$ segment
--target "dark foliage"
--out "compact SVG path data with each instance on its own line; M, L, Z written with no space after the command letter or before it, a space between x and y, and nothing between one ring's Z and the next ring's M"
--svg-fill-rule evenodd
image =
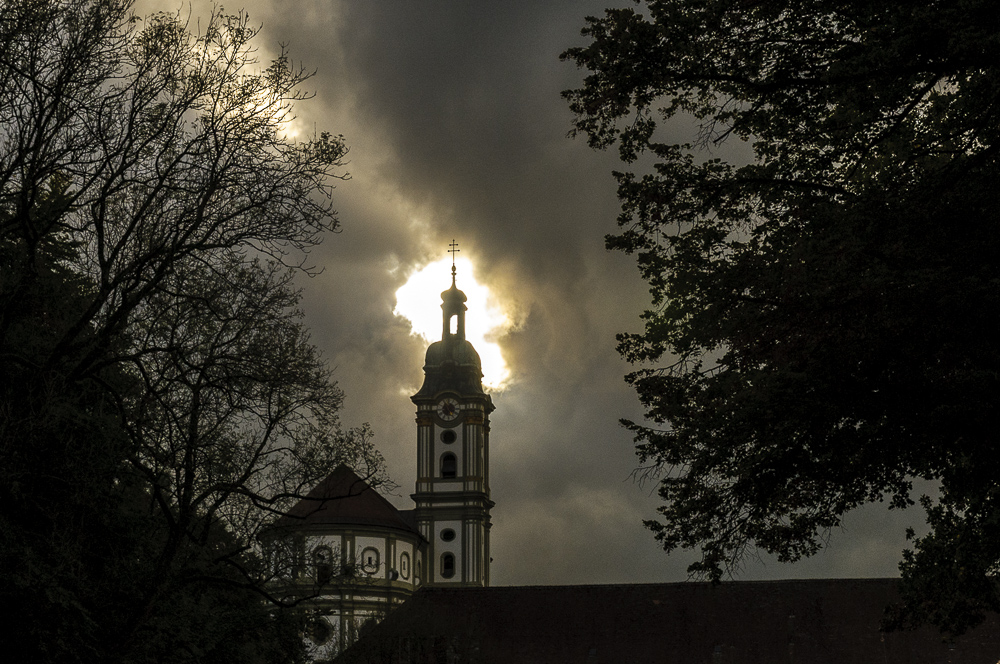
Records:
M1000 606L995 576L1000 557L998 489L994 414L1000 401L1000 354L992 337L1000 322L1000 228L995 197L1000 143L1000 6L984 0L949 3L819 1L653 0L587 20L588 45L563 54L589 72L582 88L565 92L580 131L596 149L616 144L629 171L616 173L622 205L618 234L607 237L608 247L634 254L653 294L643 333L620 335L620 352L641 367L627 377L646 408L647 423L631 423L642 463L660 478L662 521L648 523L666 549L700 548L703 558L691 568L714 579L737 567L750 547L759 547L789 562L814 553L847 512L865 503L910 504L913 477L939 482L939 496L925 499L931 530L902 561L905 605L894 614L897 625L928 621L957 634ZM697 123L699 140L678 145L669 138L685 122Z
M367 429L344 431L336 418L343 397L302 327L292 280L305 252L337 224L329 204L329 178L337 177L346 148L339 137L322 134L302 143L282 134L307 73L291 69L283 56L262 71L255 65L248 17L213 14L196 35L174 15L133 18L129 0L14 0L0 4L0 599L7 608L2 650L20 662L287 662L302 659L301 618L268 590L274 567L259 560L256 538L261 529L341 461L377 474L379 463Z

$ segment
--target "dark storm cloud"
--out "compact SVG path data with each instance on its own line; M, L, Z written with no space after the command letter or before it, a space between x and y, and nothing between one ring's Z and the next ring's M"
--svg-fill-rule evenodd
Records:
M622 380L625 368L614 352L614 333L644 304L644 290L628 258L605 253L602 240L617 212L610 160L567 138L570 116L558 93L579 79L573 68L558 61L558 53L576 40L586 9L581 3L395 3L333 3L326 22L312 10L305 26L289 13L262 17L268 30L319 69L316 83L326 118L310 109L309 120L346 135L352 147L352 179L335 192L345 230L322 248L327 273L308 285L308 309L315 337L328 351L348 396L347 418L371 420L402 494L411 490L415 439L409 393L419 386L422 350L391 315L393 293L416 263L441 256L453 236L477 265L479 278L519 308L523 325L502 342L516 383L495 397L492 460L494 581L498 583L584 582L679 578L683 565L670 565L640 523L653 514L654 499L628 479L634 463L629 437L617 424L618 417L638 415L634 399ZM328 337L321 328L330 325L339 331Z
M346 392L345 424L370 421L400 492L395 503L408 507L415 463L415 432L410 395L419 387L425 343L409 335L407 323L393 316L394 292L418 266L443 256L452 237L477 265L477 277L517 307L521 326L501 341L516 382L495 397L490 465L493 500L493 580L495 584L641 582L684 579L688 556L665 557L640 521L655 517L656 496L629 479L636 463L629 435L617 423L620 417L638 418L641 410L621 377L628 369L614 351L616 331L636 330L648 296L630 257L605 252L602 237L613 230L618 209L612 180L613 154L591 153L583 141L566 139L571 119L559 91L578 84L582 74L557 58L562 49L582 42L579 31L587 14L599 14L608 1L525 2L313 1L249 3L251 18L264 24L261 58L266 60L285 42L294 61L318 72L311 82L317 98L296 108L302 129L343 133L351 147L350 179L333 192L344 228L311 256L325 273L303 284L308 324ZM828 553L800 568L750 563L749 577L888 574L892 571L902 538L884 539L881 530L903 531L879 517L861 515Z
M345 72L358 96L353 110L385 137L393 152L392 173L385 173L407 199L436 207L438 231L463 236L479 250L479 259L512 254L525 263L579 265L577 247L584 232L605 227L607 221L586 214L595 206L592 184L596 175L604 181L598 189L606 201L614 191L606 170L590 159L580 160L586 147L565 141L570 119L558 93L577 79L571 67L558 62L558 54L579 28L580 3L548 4L542 17L511 3L347 3L340 28ZM582 241L600 249L600 232ZM593 177L577 178L582 166Z

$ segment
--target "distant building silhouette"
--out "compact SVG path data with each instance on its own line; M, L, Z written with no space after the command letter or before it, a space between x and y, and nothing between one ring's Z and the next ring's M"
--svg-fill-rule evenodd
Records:
M895 579L839 579L758 582L696 583L459 589L424 588L337 659L337 664L729 664L995 664L1000 658L1000 623L993 615L987 623L950 645L933 629L884 633L878 628L884 608L897 599Z

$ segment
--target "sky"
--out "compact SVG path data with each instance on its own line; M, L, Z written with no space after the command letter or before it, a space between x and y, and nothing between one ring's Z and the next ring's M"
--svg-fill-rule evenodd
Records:
M582 138L568 138L572 117L559 92L579 85L584 74L558 57L566 48L586 43L580 35L585 16L603 13L613 0L522 0L503 2L456 0L247 0L242 6L261 29L257 43L263 65L285 46L293 62L317 73L305 85L316 96L295 106L295 129L306 135L322 131L343 134L350 148L347 179L332 192L342 227L310 255L322 274L301 281L306 322L347 397L341 416L346 427L370 422L391 477L401 488L389 499L401 509L410 509L416 462L415 409L409 398L420 387L426 339L412 335L409 320L395 315L397 290L426 265L445 258L452 239L460 248L459 288L485 285L510 324L496 340L510 374L505 388L492 392L496 410L491 417L492 585L668 582L685 580L692 553L664 554L642 522L656 517L655 485L635 481L636 458L630 434L618 424L620 418L641 419L641 409L623 377L631 369L615 352L615 333L641 331L639 316L650 299L632 258L604 249L604 236L616 230L615 153L593 152ZM905 526L922 524L919 512L889 513L878 506L850 515L822 554L791 566L762 556L748 560L737 579L896 576ZM450 286L450 269L445 265L431 290L434 297ZM136 10L178 8L172 0L142 0ZM195 22L211 5L198 1L184 7ZM230 0L225 10L239 10L238 0Z

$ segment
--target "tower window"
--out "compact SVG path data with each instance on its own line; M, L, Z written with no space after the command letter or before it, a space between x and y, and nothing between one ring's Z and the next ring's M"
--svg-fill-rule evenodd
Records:
M456 535L453 529L448 528L443 530L440 535L441 539L446 542L454 541Z
M441 477L447 479L455 478L457 475L457 459L455 455L451 453L447 453L441 456Z
M449 553L444 553L441 558L441 574L442 578L449 579L455 576L455 559L453 554Z
M452 430L445 430L440 437L442 442L446 444L454 443L457 437L455 432Z

